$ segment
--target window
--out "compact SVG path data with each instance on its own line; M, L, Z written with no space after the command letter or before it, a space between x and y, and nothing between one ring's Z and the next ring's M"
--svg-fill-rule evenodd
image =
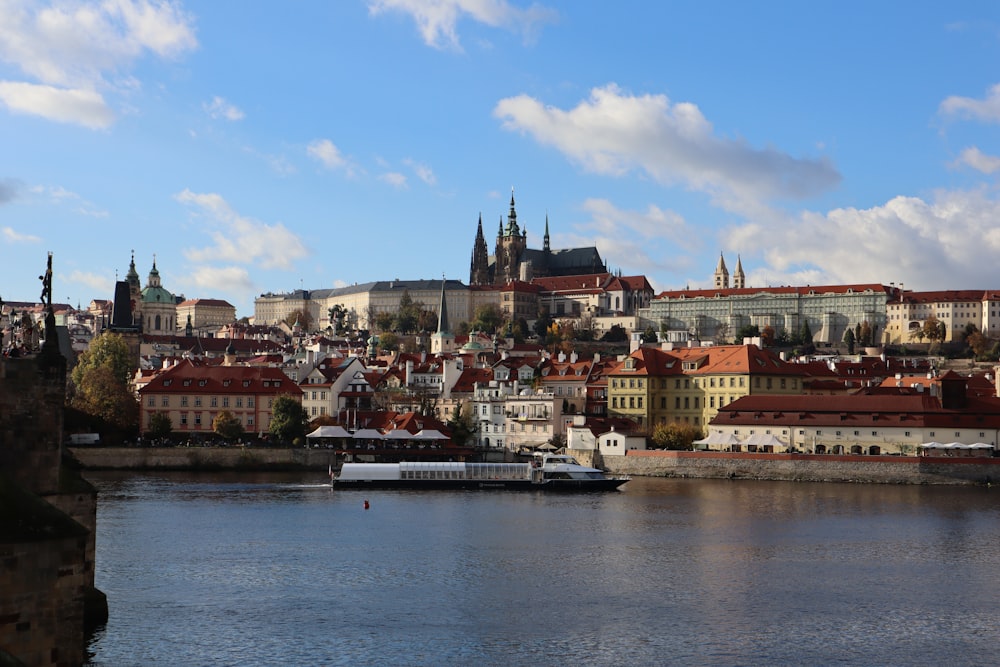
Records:
M169 397L167 396L163 396L161 400L161 406L164 407L168 407L169 405Z
M235 405L238 409L243 407L243 398L241 397L237 397L235 401Z
M247 398L247 407L252 408L256 407L255 406L255 400L253 396Z
M195 414L194 423L196 427L200 427L202 423L202 413L200 412L196 412Z
M222 405L225 409L229 407L229 397L223 397L222 401Z
M188 423L188 415L186 412L182 412L180 416L180 424L185 427Z
M217 397L213 396L210 400L210 407L217 407L218 405L218 401Z
M147 406L150 407L154 407L155 405L155 397L151 395L150 395L147 400Z

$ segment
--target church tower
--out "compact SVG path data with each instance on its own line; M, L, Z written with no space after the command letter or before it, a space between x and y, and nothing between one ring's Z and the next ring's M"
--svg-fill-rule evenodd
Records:
M745 277L741 262L740 256L738 254L738 259L733 278L733 287L736 289L744 289L746 286L745 281Z
M455 338L453 333L451 333L450 328L447 311L446 292L446 279L442 275L442 281L439 311L438 326L437 330L431 337L431 354L441 354L453 352L455 349Z
M494 279L494 285L504 285L519 278L519 269L523 253L527 244L526 231L522 233L518 224L513 189L512 190L507 227L503 229L502 220L496 244L496 261Z
M720 253L720 258L714 274L714 285L715 289L729 289L729 273L724 260L722 253Z
M478 227L475 239L470 268L470 277L469 281L470 285L489 285L491 281L489 275L489 259L487 247L483 233L482 224L482 215L480 212Z
M131 259L125 282L127 283L131 308L131 316L133 324L141 325L142 320L141 307L141 283L135 266L134 255L134 251L132 251ZM124 321L119 318L119 321Z
M173 295L163 288L154 256L152 268L149 274L146 287L141 291L141 305L143 328L144 333L160 335L176 335L176 301Z

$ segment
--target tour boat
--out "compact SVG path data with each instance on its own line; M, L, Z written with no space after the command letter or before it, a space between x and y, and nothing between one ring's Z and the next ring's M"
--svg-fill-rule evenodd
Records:
M538 454L531 463L404 462L396 463L344 463L338 477L332 478L333 486L341 488L464 489L494 489L562 491L613 491L628 481L629 477L607 476L602 470L581 465L571 456L563 454Z

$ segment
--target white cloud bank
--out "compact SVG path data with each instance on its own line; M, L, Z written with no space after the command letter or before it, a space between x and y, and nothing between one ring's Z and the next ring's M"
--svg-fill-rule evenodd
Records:
M237 121L242 120L245 116L243 111L220 96L214 96L212 101L203 105L204 110L214 119L222 119L230 121Z
M805 198L828 190L839 183L840 175L827 159L796 158L772 148L757 149L742 141L719 137L695 104L673 103L664 95L629 95L612 85L591 90L590 97L569 110L554 108L526 95L501 99L493 111L506 129L527 134L541 144L554 147L575 163L590 172L619 176L638 170L663 185L681 184L692 189L712 194L718 202L735 206L770 198Z
M307 255L308 251L301 239L282 224L269 225L240 215L219 195L214 193L199 194L186 189L174 196L178 202L193 207L209 222L210 234L214 244L204 248L185 249L185 255L191 262L204 263L232 262L238 264L254 264L263 269L291 270L296 266L296 262Z
M985 99L980 99L958 96L951 96L947 98L940 104L939 111L944 116L955 116L990 123L1000 123L1000 84L995 84L988 90Z
M178 4L167 0L105 0L101 2L56 2L45 6L25 0L0 0L0 60L13 64L32 80L0 81L0 101L13 112L31 114L58 122L78 124L91 129L103 129L113 124L114 114L104 97L105 92L134 87L136 82L126 75L134 62L148 52L162 58L174 58L197 47L192 19L183 12Z
M527 42L533 39L541 24L554 22L559 16L554 10L535 4L523 9L515 6L505 0L370 0L368 4L370 15L375 16L390 12L407 13L416 23L426 45L436 48L462 50L456 27L460 19L467 18L490 27L499 28L522 34Z

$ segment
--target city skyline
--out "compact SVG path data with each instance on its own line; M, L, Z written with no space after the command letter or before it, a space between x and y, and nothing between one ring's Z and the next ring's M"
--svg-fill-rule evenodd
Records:
M731 271L740 256L750 286L895 282L916 290L997 288L1000 274L991 261L1000 248L997 173L1000 169L1000 74L990 67L1000 54L1000 9L989 4L880 6L855 2L820 8L794 4L686 6L624 2L608 13L605 3L382 0L297 4L295 13L264 3L92 2L0 0L0 259L5 267L0 297L8 301L36 300L48 251L54 253L54 301L81 305L112 296L114 279L124 279L132 251L143 286L155 257L164 288L177 295L228 300L244 317L260 293L338 287L377 280L455 279L466 282L479 215L490 250L514 187L519 225L528 232L528 247L540 249L547 216L553 248L596 246L611 271L647 276L656 291L709 287L721 251Z

